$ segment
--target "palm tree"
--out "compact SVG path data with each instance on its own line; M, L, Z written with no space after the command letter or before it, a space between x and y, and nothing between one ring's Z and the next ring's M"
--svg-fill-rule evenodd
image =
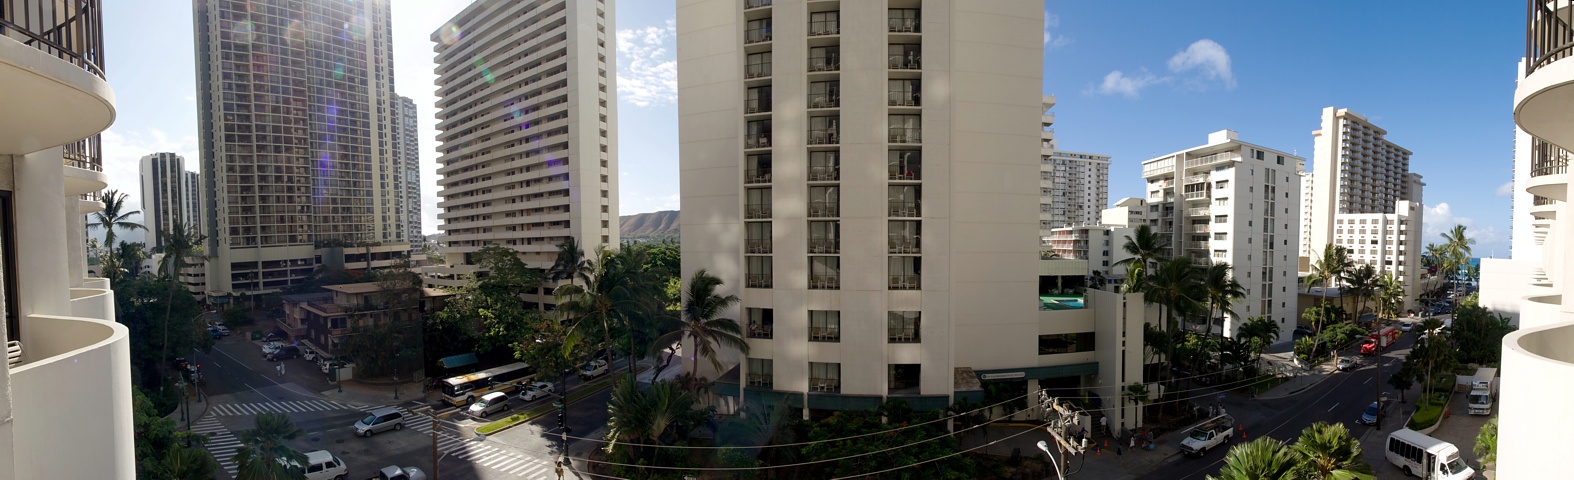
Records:
M108 246L115 245L116 229L129 231L146 229L143 225L130 221L129 218L134 215L141 215L140 211L121 212L125 206L124 202L128 195L115 189L104 190L102 197L104 208L92 214L88 226L89 230L104 229L106 233L103 245Z
M697 399L693 394L678 387L669 382L654 382L649 389L640 389L630 377L625 377L615 385L607 406L609 416L606 423L608 430L606 437L608 444L606 448L610 451L621 446L633 449L631 453L636 463L650 465L651 455L660 453L664 449L654 447L673 444L684 439L689 431L703 424L711 415L713 408L696 409Z
M307 461L305 455L295 451L286 443L306 434L285 415L278 413L260 413L255 420L255 428L241 433L240 438L243 446L235 453L235 460L238 466L237 480L280 480L301 478L301 475L286 467L285 463L293 462L298 465L304 465ZM281 464L280 458L286 462Z
M1281 441L1268 437L1261 437L1253 441L1233 447L1226 454L1223 467L1217 476L1210 475L1205 478L1211 480L1286 480L1297 479L1293 472L1299 465L1297 454L1291 450Z
M1495 463L1498 440L1498 423L1497 418L1494 418L1482 426L1478 433L1473 447L1473 451L1477 456L1481 467L1485 471L1485 466L1490 463Z
M1300 458L1306 474L1303 478L1314 480L1326 480L1373 479L1372 468L1361 459L1361 448L1359 443L1342 423L1333 423L1317 422L1303 430L1297 442L1290 447Z
M1384 272L1383 276L1378 283L1379 286L1378 293L1382 307L1382 311L1386 313L1389 318L1394 318L1399 316L1400 310L1405 300L1405 296L1404 287L1391 272Z
M1253 316L1239 327L1236 337L1249 343L1255 358L1260 359L1261 354L1281 336L1278 326L1273 320L1266 316Z
M717 354L720 347L731 347L747 355L750 345L744 340L742 329L734 319L717 318L741 300L735 295L720 296L715 290L723 284L722 280L702 269L692 275L685 292L678 328L658 338L652 345L652 356L661 350L667 350L667 358L657 366L656 375L669 364L674 354L671 346L686 337L691 341L693 351L690 355L695 359L708 358L718 373L723 369Z
M1209 311L1205 334L1211 335L1211 327L1215 318L1219 318L1221 322L1221 334L1231 333L1222 330L1222 319L1226 315L1232 318L1238 318L1238 314L1230 308L1232 304L1245 298L1246 294L1244 288L1231 274L1231 265L1227 262L1221 262L1208 266L1204 274L1204 285ZM1218 317L1214 317L1214 312L1219 312Z
M1338 280L1351 263L1347 251L1344 247L1331 244L1326 244L1322 254L1311 266L1311 270L1306 279L1308 284L1321 282L1324 286L1321 304L1326 308L1328 289L1332 287L1333 283ZM1321 331L1322 325L1313 325L1315 330Z
M554 280L567 280L571 283L580 278L582 273L588 269L588 261L583 250L579 245L575 237L567 237L558 246L558 251L553 264L548 270L549 277Z
M631 310L630 302L637 301L636 285L631 282L621 258L613 251L601 246L596 250L595 259L586 261L585 268L578 273L579 278L585 282L583 286L570 283L557 287L554 293L559 302L558 309L574 320L564 345L565 354L571 351L599 326L602 334L602 348L607 349L607 357L610 357L611 341L611 332L623 319L620 313Z
M1354 296L1357 302L1354 313L1357 319L1363 314L1366 300L1377 293L1379 278L1375 268L1371 265L1362 263L1359 267L1345 269L1341 274L1340 280L1346 286L1342 293Z
M1134 261L1145 268L1151 266L1157 261L1168 257L1170 252L1170 239L1155 231L1148 224L1142 224L1130 235L1126 235L1122 249L1130 256L1117 262L1113 266L1123 266Z
M1145 298L1160 305L1161 311L1160 317L1165 323L1166 329L1172 337L1178 324L1177 318L1202 313L1207 294L1199 280L1200 271L1193 264L1189 257L1179 257L1163 261L1149 278ZM1173 362L1177 342L1172 339L1169 343L1169 351L1165 359ZM1171 381L1174 373L1170 373Z
M1445 241L1443 249L1444 254L1449 260L1449 274L1457 280L1450 283L1450 291L1456 293L1452 302L1455 310L1457 311L1459 297L1457 293L1459 269L1469 267L1472 254L1472 246L1476 241L1466 235L1466 226L1456 224L1450 232L1443 234Z
M158 276L165 278L169 285L166 301L166 312L164 318L164 339L160 359L168 359L170 317L175 293L180 286L179 273L186 265L186 259L194 257L202 258L202 243L207 239L193 226L187 226L180 220L175 220L170 231L157 232L162 244L158 249L165 254L160 261Z
M176 445L165 452L163 456L145 460L143 465L151 477L166 480L209 480L213 478L219 466L211 454L200 449Z

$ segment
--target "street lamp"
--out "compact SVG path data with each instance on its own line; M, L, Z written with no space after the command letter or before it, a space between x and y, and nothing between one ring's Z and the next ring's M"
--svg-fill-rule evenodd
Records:
M1041 450L1045 452L1056 472L1058 479L1063 480L1065 477L1055 457L1054 453L1050 451L1046 441L1041 440L1037 442L1037 447Z

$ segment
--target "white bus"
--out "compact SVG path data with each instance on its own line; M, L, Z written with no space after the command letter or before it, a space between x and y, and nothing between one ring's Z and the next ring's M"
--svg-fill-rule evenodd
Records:
M522 362L511 363L477 372L444 379L440 385L443 397L446 402L457 407L462 407L491 392L509 392L533 381L536 375L535 369Z
M1473 478L1475 472L1461 459L1458 448L1452 444L1406 428L1395 431L1389 435L1385 456L1389 462L1401 468L1407 476L1415 476L1430 480L1460 480Z

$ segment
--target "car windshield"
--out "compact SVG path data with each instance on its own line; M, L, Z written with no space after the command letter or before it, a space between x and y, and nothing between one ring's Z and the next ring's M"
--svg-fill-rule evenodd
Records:
M1449 455L1445 463L1440 465L1441 473L1446 474L1453 474L1463 472L1468 468L1456 452Z
M1208 440L1208 433L1201 430L1193 430L1190 435L1190 438L1197 440Z
M364 418L359 422L366 425L372 425L376 422L377 418L378 418L376 414L370 414Z
M1371 416L1375 417L1377 410L1377 404L1373 403L1366 408L1364 412L1366 416Z
M1469 399L1470 403L1475 404L1484 404L1491 403L1491 399L1489 395L1476 394L1478 395L1470 395Z

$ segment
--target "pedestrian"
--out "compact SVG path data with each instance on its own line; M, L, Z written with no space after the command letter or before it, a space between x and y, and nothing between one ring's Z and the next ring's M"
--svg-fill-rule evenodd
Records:
M1102 430L1108 431L1108 417L1103 415L1100 419L1100 426Z
M557 476L558 480L562 480L564 475L563 463L561 459L556 462L555 468L555 472Z
M285 366L282 361L277 364L276 369L280 377L283 377L285 373Z

